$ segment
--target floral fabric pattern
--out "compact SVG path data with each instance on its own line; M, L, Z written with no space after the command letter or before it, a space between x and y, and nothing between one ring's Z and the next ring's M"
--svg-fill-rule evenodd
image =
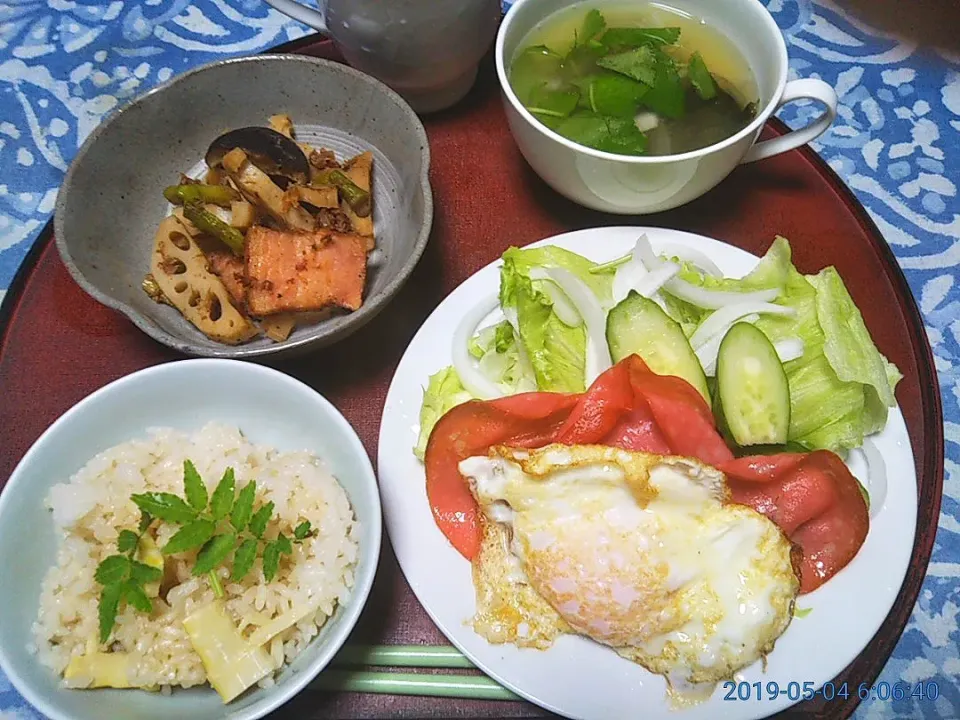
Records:
M940 697L865 700L856 711L857 720L960 717L960 478L960 287L956 286L960 256L960 202L957 195L960 161L960 57L920 46L868 26L831 0L764 0L788 40L791 77L819 77L836 88L841 103L836 123L813 145L866 206L895 253L920 304L936 363L944 407L946 447L944 496L936 545L921 595L906 630L879 680L891 683L936 683ZM0 298L7 288L37 235L50 217L64 173L81 143L103 118L135 96L193 66L221 58L254 53L311 32L256 0L0 0ZM40 718L0 672L0 720ZM791 126L802 126L820 111L814 104L793 103L779 113Z

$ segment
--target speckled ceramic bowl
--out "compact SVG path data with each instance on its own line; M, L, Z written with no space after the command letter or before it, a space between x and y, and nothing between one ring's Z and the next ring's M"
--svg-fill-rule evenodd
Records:
M161 343L190 355L249 359L270 354L301 352L330 344L357 330L383 309L411 273L426 246L432 222L432 197L428 179L429 149L426 134L417 116L398 95L377 80L339 63L296 55L266 55L221 61L189 71L143 95L101 124L84 143L68 172L58 198L55 216L56 245L65 265L81 287L100 302L125 314L142 330ZM374 153L373 189L374 221L378 247L370 256L364 304L358 311L298 327L287 341L278 344L263 337L237 347L209 340L173 308L153 302L140 288L148 267L157 225L169 210L161 190L177 181L180 172L189 172L200 166L209 143L225 130L252 125L265 125L269 116L281 112L291 115L300 140L334 149L341 158L369 149Z

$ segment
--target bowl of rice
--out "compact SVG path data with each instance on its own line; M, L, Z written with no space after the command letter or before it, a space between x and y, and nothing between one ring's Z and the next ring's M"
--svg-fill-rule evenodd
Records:
M0 608L0 664L17 690L43 714L54 719L260 718L292 698L323 670L350 635L370 592L380 551L381 515L377 485L369 457L351 426L333 406L310 387L276 370L235 360L201 359L166 363L131 374L96 391L61 416L26 453L0 493Z

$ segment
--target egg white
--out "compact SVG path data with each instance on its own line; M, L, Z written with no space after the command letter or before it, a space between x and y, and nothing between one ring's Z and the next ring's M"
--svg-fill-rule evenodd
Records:
M730 503L725 477L715 469L691 459L630 452L605 446L551 446L535 450L493 447L488 456L467 458L459 466L485 516L484 539L473 569L478 602L473 628L489 641L546 649L562 632L585 635L667 679L674 700L682 703L707 697L716 684L767 655L790 622L798 589L795 549L775 524L750 508Z

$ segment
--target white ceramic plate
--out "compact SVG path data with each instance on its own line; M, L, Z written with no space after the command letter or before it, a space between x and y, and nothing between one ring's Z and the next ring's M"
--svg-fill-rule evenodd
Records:
M826 685L862 651L881 625L893 605L910 562L917 512L915 470L905 423L899 409L892 409L884 432L872 437L885 462L889 488L870 487L862 459L850 466L871 492L873 517L867 539L857 556L845 569L820 589L799 599L798 608L811 608L809 615L795 619L769 656L766 673L759 662L743 671L737 679L749 683L762 682L762 699L751 689L749 700L725 699L729 692L719 686L709 701L688 710L671 712L666 701L664 680L584 637L562 636L550 650L520 649L511 645L491 645L472 630L468 623L476 609L470 564L452 547L436 526L426 499L424 468L412 453L419 431L419 411L428 376L451 363L451 338L462 315L499 292L499 261L479 270L446 298L421 327L398 366L386 399L379 440L380 487L386 526L401 567L416 596L445 636L483 671L518 694L560 715L587 720L678 718L685 720L748 719L764 718L801 700L805 686L839 694L840 688ZM667 243L693 246L709 255L726 275L741 276L752 270L758 258L739 249L702 236L658 228L618 227L583 230L552 237L533 245L557 245L602 263L629 252L640 233L646 232L656 250ZM768 683L776 683L781 693L772 699ZM858 687L848 686L847 691L854 697Z

